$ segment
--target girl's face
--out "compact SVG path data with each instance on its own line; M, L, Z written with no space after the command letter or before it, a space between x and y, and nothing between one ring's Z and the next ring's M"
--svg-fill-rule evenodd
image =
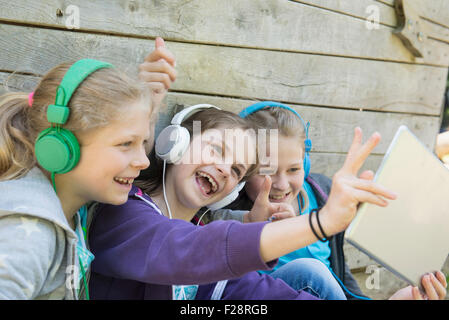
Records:
M126 202L134 179L139 175L140 171L149 166L149 161L146 155L145 148L152 138L150 134L150 126L151 108L147 108L149 103L139 102L130 106L121 114L119 118L104 127L85 132L78 136L81 147L81 158L77 166L71 171L60 176L59 182L63 184L65 192L72 199L85 203L89 201L95 201L117 205L122 204ZM59 189L57 184L58 196Z
M292 137L279 136L278 141L278 167L276 172L271 176L272 184L269 196L269 200L272 202L279 202L294 203L294 202L302 187L304 179L304 172L303 163L304 155L302 146L298 142L298 138ZM257 175L250 178L246 184L245 189L249 198L254 202L261 189L264 178L262 175Z
M243 137L248 133L241 129L232 129L232 135L223 133L226 131L219 129L206 130L200 135L193 137L192 141L180 164L172 165L168 171L167 176L167 181L171 181L174 186L177 200L185 207L197 209L218 201L222 199L232 191L244 176L251 165L255 163L256 159L256 143L254 137L247 136L246 142L238 137ZM199 152L201 152L201 157L199 157Z

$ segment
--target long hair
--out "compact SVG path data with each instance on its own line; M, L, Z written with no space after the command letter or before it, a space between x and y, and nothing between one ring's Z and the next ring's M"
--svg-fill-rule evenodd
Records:
M193 137L193 131L194 121L200 121L201 127L201 133L209 129L219 129L217 128L231 129L254 130L254 128L250 122L240 117L236 114L228 111L211 108L195 113L183 121L181 125L189 131L191 140ZM146 193L150 195L157 195L162 185L163 173L163 161L156 156L155 149L154 146L149 155L149 159L151 164L149 168L143 170L138 178L135 182L135 185L141 188ZM247 179L257 171L258 166L257 163L252 164L242 179L242 181ZM171 165L167 164L167 169L168 171Z
M304 125L300 118L288 109L276 107L267 107L246 116L247 120L252 122L257 129L268 129L266 134L269 134L271 128L278 130L278 137L295 137L303 150L303 154L304 156L305 146L304 141L306 137ZM248 196L244 188L239 194L239 196L236 200L226 207L227 209L236 210L251 210L254 203ZM304 207L304 203L308 203L307 193L303 190L301 195L302 207Z
M304 124L299 118L299 117L289 110L283 108L277 107L268 107L248 115L246 118L249 121L253 123L253 125L260 129L277 129L279 137L283 136L288 137L296 137L301 145L303 152L305 148L304 143L305 137L306 139Z
M19 92L0 95L0 181L20 178L37 164L34 152L34 143L39 133L50 126L46 116L48 105L55 102L57 88L72 63L63 63L50 70L41 80L35 90L32 107L28 106L28 93ZM94 72L77 88L68 105L70 112L70 117L64 127L75 134L92 129L105 126L111 121L118 118L119 114L125 111L126 106L137 101L144 101L151 107L151 97L149 89L140 82L127 76L116 68L104 68Z

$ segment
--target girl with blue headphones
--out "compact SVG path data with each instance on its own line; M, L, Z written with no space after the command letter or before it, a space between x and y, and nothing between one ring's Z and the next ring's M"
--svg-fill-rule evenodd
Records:
M311 165L309 155L312 144L309 138L308 131L309 127L295 110L283 104L269 101L264 101L252 105L244 109L239 115L251 121L261 129L278 129L277 160L276 167L271 174L272 187L264 191L264 175L256 175L250 178L237 200L228 207L238 210L250 210L243 217L224 211L220 212L244 221L262 221L268 218L263 215L255 215L259 212L252 209L254 203L261 192L268 192L270 202L279 203L290 203L295 209L296 215L311 215L311 211L316 210L324 206L328 198L331 189L332 181L323 175L309 173ZM282 279L292 286L299 287L313 287L321 297L328 299L345 299L345 294L348 299L355 299L370 300L363 295L357 283L344 260L343 242L344 232L340 232L329 239L316 242L279 258L279 262L274 269L267 272L273 277ZM435 281L435 287L440 291L440 296L444 296L444 278L441 273L431 274L434 279L438 277L440 281ZM398 291L394 297L413 298L415 294L408 287ZM359 177L370 181L374 175L371 171L365 171ZM289 218L289 215L275 215L277 219ZM435 290L427 285L428 292Z

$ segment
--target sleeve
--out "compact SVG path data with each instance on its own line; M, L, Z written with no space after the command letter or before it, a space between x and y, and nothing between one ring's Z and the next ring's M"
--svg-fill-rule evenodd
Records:
M266 263L260 258L260 234L266 222L243 224L236 221L216 221L204 226L196 226L183 220L169 219L158 214L151 208L140 201L135 200L121 206L105 206L100 209L90 230L90 245L95 258L92 264L92 271L110 277L133 280L148 283L165 285L178 284L200 284L238 277L250 271L271 269L277 261Z
M249 211L239 210L223 209L219 209L209 213L209 217L210 221L223 220L236 220L243 223L243 215Z
M12 299L16 300L33 299L37 297L44 286L56 249L56 232L53 224L45 220L24 215L14 214L0 218L0 299Z

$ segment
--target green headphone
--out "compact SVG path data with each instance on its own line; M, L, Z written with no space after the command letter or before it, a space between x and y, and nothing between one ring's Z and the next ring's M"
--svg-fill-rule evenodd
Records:
M81 83L91 74L99 69L113 67L111 64L93 59L83 59L74 63L65 74L57 90L55 103L48 106L47 113L47 120L51 123L51 127L44 130L38 135L35 144L35 153L38 163L46 170L52 173L53 186L54 184L54 174L61 174L66 173L73 169L79 161L80 157L80 146L74 134L70 131L61 127L66 123L70 113L68 104L73 94Z

